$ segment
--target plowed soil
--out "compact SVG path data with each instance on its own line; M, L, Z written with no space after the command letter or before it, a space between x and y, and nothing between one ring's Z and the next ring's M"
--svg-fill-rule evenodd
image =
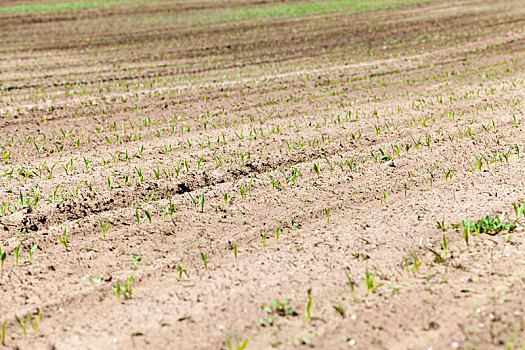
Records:
M525 68L525 7L520 0L320 2L247 1L169 1L47 2L1 0L0 5L0 248L6 253L0 276L0 327L5 323L5 347L28 349L212 349L241 347L246 340L248 349L288 348L354 349L521 349L525 347L525 244L520 207L525 203L524 90ZM477 221L489 217L486 231Z

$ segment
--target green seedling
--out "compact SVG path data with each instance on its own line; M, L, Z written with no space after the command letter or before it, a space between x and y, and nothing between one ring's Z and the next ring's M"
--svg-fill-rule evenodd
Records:
M333 174L334 168L332 164L330 162L326 156L325 159L325 160L329 166L331 176Z
M135 272L133 272L128 280L125 285L124 291L124 295L125 299L130 299L132 296L132 289L134 278Z
M386 203L387 190L385 190L387 189L383 190L381 194L380 201L381 205L387 204Z
M377 269L372 276L370 273L368 269L369 268L366 268L366 284L368 292L372 293L377 289L383 285L384 284L375 284L375 280L377 272Z
M443 247L444 255L445 259L447 259L448 253L448 242L447 238L445 234L443 234Z
M433 249L429 248L427 248L434 256L435 259L433 260L437 263L442 263L446 262L446 257L442 257L440 253L437 251Z
M201 252L200 254L204 264L204 266L207 270L207 265L208 255L207 253L203 253Z
M24 339L28 338L27 337L27 326L28 326L31 315L29 312L26 316L25 320L22 324L22 321L17 317L19 316L15 315L15 319L22 329L22 331Z
M280 188L279 183L280 185L280 180L279 180L276 178L272 177L270 173L268 171L267 175L268 175L270 179L272 184L272 188L275 189L279 190Z
M436 228L442 230L442 231L446 231L450 229L455 230L459 228L459 224L448 223L450 222L443 220L441 222L437 221Z
M290 307L291 298L286 298L281 302L280 300L276 299L267 304L262 304L261 309L270 314L276 314L280 316L296 316L298 315L294 308Z
M39 311L36 318L34 322L31 321L31 318L30 320L32 325L33 332L37 335L38 327L41 317L42 313L42 310L39 310ZM28 315L30 315L29 313Z
M311 312L312 302L311 289L309 289L307 293L308 293L308 299L306 309L306 320L307 326L309 326L311 321Z
M183 271L184 271L185 265L179 265L178 269L179 271L179 275L178 273L179 279L179 281L182 277Z
M318 162L313 164L313 167L314 171L317 175L317 176L319 180L320 174L320 167L319 160Z
M28 251L29 255L29 259L27 260L26 261L30 263L33 262L33 256L36 251L38 247L38 244L36 243L31 247L32 246L28 246L26 247Z
M117 285L113 290L114 295L116 296L120 304L121 301L122 293L122 291L121 284L119 283L117 283Z
M231 197L227 194L229 193L224 193L223 197L224 201L224 204L227 205L229 203L231 203Z
M351 278L349 274L345 271L345 274L349 283L350 287L351 287L352 297L354 300L356 297L357 292L361 287L362 285L356 288L356 284Z
M22 322L18 317L19 316L15 315L15 318L17 322L21 327L23 332L24 340L27 336L27 325L31 325L33 330L35 334L37 334L38 328L39 323L41 318L42 312L40 309L39 312L34 322L33 323L32 317L32 313L28 312L23 323ZM5 321L4 324L2 332L3 334L2 339L5 335Z
M281 234L282 230L283 229L279 228L276 230L276 243L278 243L279 238Z
M515 211L515 215L516 217L515 222L517 222L521 219L520 218L524 216L525 206L525 204L520 204L516 202L514 202L513 205Z
M245 194L245 190L243 182L242 184L241 182L240 189L241 198L244 199Z
M0 334L0 339L2 346L5 346L6 344L5 331L6 333L7 320L5 320L2 326L2 330Z
M90 276L86 276L81 279L85 280L90 281L92 285L93 284L94 285L102 283L104 280L104 275L102 272L99 277L97 277L91 278Z
M120 304L121 301L122 303L122 297L125 299L131 299L132 295L132 289L134 277L135 272L133 272L124 286L122 287L121 282L117 283L117 286L113 288L113 292L114 294L117 298Z
M234 245L233 247L234 255L235 259L237 259L237 245Z
M0 265L2 269L3 269L5 261L6 261L7 257L7 253L1 249L1 246L0 248Z
M84 156L83 160L84 160L86 172L89 172L89 166L92 162L92 160L88 158L85 158Z
M503 213L498 217L493 217L488 215L484 218L476 221L467 221L463 220L462 223L464 229L468 228L469 234L471 230L478 234L484 233L490 235L496 235L505 231L510 232L514 231L517 227L516 223L508 222L504 222L505 213Z
M138 208L136 208L135 217L137 222L137 226L140 230L140 225L142 222L142 220L141 220Z
M250 341L250 338L246 339L244 342L240 343L240 342L236 335L234 331L232 329L231 333L231 337L227 332L225 336L226 340L226 346L227 350L242 350L246 349L247 346ZM234 344L232 344L231 339L232 338L233 338Z
M65 247L67 251L68 247L68 227L66 226L64 230L64 235L58 237L59 242L63 244Z
M99 219L99 222L102 229L103 237L104 239L111 225L111 223L109 222L106 224L105 225L102 219Z
M445 170L443 169L444 174L445 176L445 180L446 182L451 181L455 173L455 171L450 169Z
M413 272L413 273L415 277L415 272L419 270L419 269L422 264L421 260L420 260L415 251L409 248L408 249L408 250L413 261L413 265L411 269L408 270L408 272ZM406 260L405 263L408 267L408 263Z
M111 191L113 187L114 182L111 179L109 175L108 176L107 180L108 184L108 188L110 192Z
M199 207L201 212L204 212L204 195L200 195L197 201L190 193L188 193L194 205L196 211L197 211L198 213Z
M56 202L57 201L57 197L60 186L60 184L58 184L55 189L53 195L53 202Z
M150 211L144 210L144 212L146 216L149 221L150 225L152 224L152 209L148 210Z
M175 211L175 206L172 202L172 200L170 197L169 202L169 212L171 220L173 221L173 215Z
M16 246L14 250L15 266L18 266L20 250L21 246L21 242L17 247Z
M139 177L139 182L142 183L144 181L143 172L141 168L139 167L140 168L135 168L136 171Z
M463 231L463 237L468 248L469 246L469 240L471 228L471 222L469 221L462 221Z
M275 325L275 321L273 317L269 316L271 317L265 318L263 318L259 319L259 324L264 327L267 325L265 324L267 324L272 327Z
M81 185L83 184L84 180L81 180L77 186L75 190L74 197L77 198L78 198Z
M345 314L345 311L343 305L339 303L340 304L334 305L332 305L334 309L340 316L344 318Z
M24 201L22 192L20 190L19 195L19 204L20 208L23 208L25 206L25 202Z
M330 210L329 208L325 208L324 210L327 221L328 224L330 221Z
M267 233L265 233L262 235L263 241L263 248L264 248L266 247Z

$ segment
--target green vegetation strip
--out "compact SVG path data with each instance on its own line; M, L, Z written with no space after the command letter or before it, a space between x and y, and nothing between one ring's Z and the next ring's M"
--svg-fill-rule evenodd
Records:
M415 3L422 3L434 0L370 0L366 1L358 0L334 0L330 1L302 2L290 4L280 4L267 6L237 9L215 10L211 13L211 17L207 18L206 22L213 22L217 23L248 19L264 18L299 17L315 13L319 14L335 12L356 12L368 10L400 6ZM133 0L118 0L114 1L89 1L62 3L56 3L14 6L12 7L0 8L0 13L48 12L53 11L68 11L99 7L108 7L118 5L134 5L141 4L141 1Z
M320 14L336 12L353 12L401 6L416 3L422 3L434 0L370 0L366 1L358 0L332 0L334 1L301 2L290 4L280 4L262 7L228 10L211 19L212 22L227 22L246 19L255 19L263 17L277 18L286 17L299 17L311 14Z
M0 8L0 13L8 13L31 12L57 11L63 11L79 9L98 7L104 6L109 2L105 1L86 1L84 2L62 3L49 4L35 5L24 5L4 8Z

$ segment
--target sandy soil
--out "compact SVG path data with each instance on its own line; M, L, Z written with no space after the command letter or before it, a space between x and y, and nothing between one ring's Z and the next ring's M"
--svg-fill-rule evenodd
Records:
M28 349L100 349L149 348L198 349L235 348L248 341L247 349L289 348L352 349L523 349L525 345L525 240L523 229L525 151L524 147L525 9L522 1L432 1L357 12L334 11L273 17L229 18L246 10L298 5L276 1L127 2L107 6L39 12L2 12L11 2L0 0L0 176L0 247L7 255L0 274L0 329L5 320L5 347ZM489 216L497 220L484 226L476 233L476 222Z

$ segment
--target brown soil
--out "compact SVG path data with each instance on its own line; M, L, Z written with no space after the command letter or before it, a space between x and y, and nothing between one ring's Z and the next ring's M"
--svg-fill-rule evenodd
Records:
M525 347L525 236L512 204L524 204L524 148L525 8L522 1L437 1L362 12L313 14L307 18L285 17L210 23L205 17L227 6L233 9L272 6L281 2L223 1L156 2L76 10L27 13L0 13L0 125L1 131L0 246L8 255L0 275L0 323L6 321L5 346L13 348L101 349L146 348L227 348L226 338L250 341L247 348L465 349L520 348ZM470 232L467 246L463 221L504 214L503 221L513 225L493 234ZM375 274L376 289L365 286L366 272ZM283 310L270 304L290 298ZM123 291L133 275L132 293ZM435 223L446 221L449 227L440 230ZM20 246L20 258L15 267L15 249ZM60 243L67 229L68 245ZM29 312L26 336L22 327ZM37 330L31 326L41 313ZM122 288L120 302L114 290ZM38 244L31 258L28 249Z

